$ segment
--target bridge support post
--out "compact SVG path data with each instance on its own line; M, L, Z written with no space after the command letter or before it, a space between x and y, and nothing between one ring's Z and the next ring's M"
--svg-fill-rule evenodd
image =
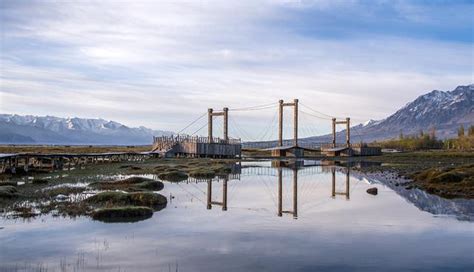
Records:
M350 169L351 168L347 167L346 178L346 200L349 200L350 198Z
M279 166L278 171L278 216L281 217L283 212L282 209L282 170Z
M222 209L223 211L227 211L227 190L228 176L226 176L225 178L224 176L223 187L223 194Z
M228 108L226 107L224 108L223 109L223 114L224 122L223 127L224 139L226 142L227 143L229 139L228 134Z
M332 147L335 148L336 146L336 118L332 118L332 137L333 135L332 143Z
M209 143L212 143L213 141L213 110L214 109L210 108L208 110L208 139Z
M332 178L332 192L331 194L332 198L335 198L336 194L335 187L336 176L335 169L334 166L331 170Z
M298 145L298 99L294 99L294 146L297 147Z
M207 186L208 184L207 193L207 208L209 211L212 207L212 179L210 179L206 182L208 183Z
M295 218L296 219L298 215L298 200L297 187L298 189L297 183L298 177L297 172L299 171L295 168L294 170L293 168L293 218Z
M283 146L283 105L284 101L283 100L279 100L279 117L278 138L278 145L279 147Z
M346 118L346 144L349 149L351 145L350 142L350 118Z

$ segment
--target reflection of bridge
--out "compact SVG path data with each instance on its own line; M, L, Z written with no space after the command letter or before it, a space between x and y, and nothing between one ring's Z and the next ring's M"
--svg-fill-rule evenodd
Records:
M47 172L60 169L68 169L80 167L86 164L94 164L127 161L141 161L155 156L150 152L142 152L138 153L130 152L108 152L106 153L94 153L72 154L61 154L63 153L53 154L21 153L17 154L0 154L0 173L9 173L13 174L20 173L26 173L36 171L45 171Z
M229 112L255 111L275 108L279 109L277 113L278 118L273 118L266 130L263 130L262 136L252 142L248 142L243 144L246 148L254 148L258 150L271 152L273 157L303 157L305 151L320 152L329 155L352 155L351 135L350 118L346 118L342 121L330 116L316 111L294 99L293 101L287 102L280 100L276 105L273 103L264 105L234 109L230 109L226 107L221 111L216 111L210 107L207 113L202 115L179 131L178 135L168 136L154 137L153 147L153 151L168 157L176 156L197 157L209 157L222 158L237 157L241 156L241 147L242 149L241 137L250 138L248 133L235 123L235 122L229 126ZM300 115L332 121L332 143L319 143L315 145L307 143L299 143L300 123ZM292 131L293 136L292 140L284 139L284 107L289 107L293 108L293 115L291 119L293 124ZM218 138L214 137L214 117L223 117L222 134L222 138ZM345 142L343 147L336 143L336 125L344 125L345 135ZM207 121L195 131L191 133L182 133L199 123L207 114ZM268 140L266 137L270 131L274 131L276 119L278 126L276 140ZM207 126L207 137L195 136ZM304 133L306 128L306 137L314 136L317 134L311 131L309 133L306 126L301 129ZM308 122L313 130L315 121L312 120ZM266 147L258 146L262 141L267 143ZM234 128L233 137L230 137L229 131ZM299 109L300 103L305 109L304 111ZM358 154L363 154L362 149Z
M315 190L308 188L308 184L298 184L298 179L303 177L325 172L330 172L332 181L331 191L327 195L334 199L338 195L342 195L346 197L346 201L350 199L350 175L349 168L323 167L291 168L251 167L248 168L243 168L240 175L234 174L227 176L223 176L212 179L207 179L206 202L206 208L210 210L213 206L217 206L221 207L223 211L227 211L229 207L229 187L236 186L240 183L240 177L244 176L265 177L274 177L273 181L276 181L276 187L274 192L273 190L266 191L273 196L276 190L277 204L277 215L280 217L286 214L291 214L295 220L298 216L298 198L299 194ZM337 189L337 171L341 172L345 174L345 186L343 191ZM284 209L285 200L284 196L285 192L291 192L290 208ZM286 178L291 178L291 184L282 182ZM318 185L314 182L311 182L310 185ZM266 184L265 187L274 186Z

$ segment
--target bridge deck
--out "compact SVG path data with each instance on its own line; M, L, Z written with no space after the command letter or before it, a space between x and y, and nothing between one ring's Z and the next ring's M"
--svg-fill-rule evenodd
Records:
M287 151L293 149L301 149L307 151L319 151L319 149L306 148L306 147L297 146L291 145L293 146L279 146L270 148L260 149L265 151L282 150Z

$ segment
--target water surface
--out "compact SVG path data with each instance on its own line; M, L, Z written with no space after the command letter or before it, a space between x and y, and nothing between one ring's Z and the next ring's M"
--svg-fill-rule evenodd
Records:
M269 162L243 164L241 169L232 175L209 180L192 180L180 183L165 183L165 188L161 193L168 197L168 206L150 219L136 223L118 223L110 224L93 221L88 218L70 219L44 216L28 221L3 219L0 226L0 271L338 271L342 270L381 271L419 270L424 271L472 271L474 267L474 226L471 221L474 213L473 202L444 200L416 190L409 190L362 177L354 172L347 175L349 169L338 167L308 166L297 169L290 167L272 167ZM369 187L378 187L378 195L374 196L365 192Z

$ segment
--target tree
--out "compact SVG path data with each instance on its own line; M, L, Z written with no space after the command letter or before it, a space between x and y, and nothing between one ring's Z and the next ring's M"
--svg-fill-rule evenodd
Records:
M458 130L458 137L460 138L464 137L465 131L464 127L462 124Z
M400 129L399 140L403 140L404 138L404 136L402 130L401 131Z
M468 132L468 136L474 136L474 125L471 125L469 128Z
M430 132L431 141L432 140L436 140L436 129L437 128L433 127Z

